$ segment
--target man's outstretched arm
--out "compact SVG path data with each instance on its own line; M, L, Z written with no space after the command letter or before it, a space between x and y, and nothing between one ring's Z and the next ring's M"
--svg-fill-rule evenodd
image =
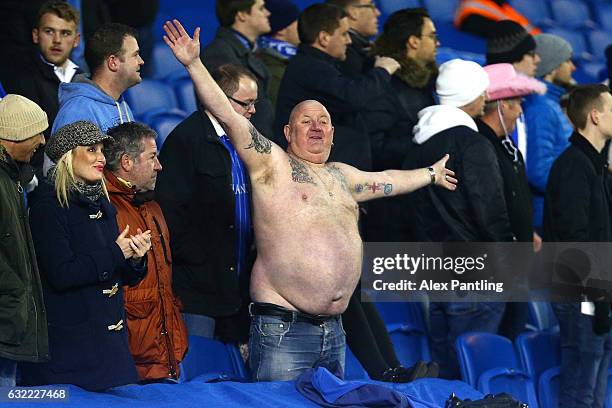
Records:
M360 202L383 197L388 197L411 192L428 185L433 184L452 191L456 189L457 181L454 177L455 173L444 166L450 157L447 155L431 166L431 171L427 168L411 170L388 170L380 172L365 172L348 165L340 163L329 163L331 171L337 173L339 177L343 177L346 186L356 201Z
M282 152L282 150L265 137L244 117L235 112L226 96L213 79L199 58L200 52L200 45L199 38L200 28L195 28L193 40L178 20L173 20L173 22L167 21L163 27L166 34L163 38L174 54L178 61L184 65L193 81L197 96L204 105L221 124L252 175L265 170L271 162L274 151Z

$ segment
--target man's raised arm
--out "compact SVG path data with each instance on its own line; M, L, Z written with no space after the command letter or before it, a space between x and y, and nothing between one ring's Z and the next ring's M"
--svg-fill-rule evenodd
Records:
M428 168L417 169L413 170L388 170L380 172L365 172L348 165L340 163L330 163L331 169L336 169L340 171L345 180L350 192L356 201L361 202L373 199L397 195L412 192L428 185L433 184L452 191L456 189L457 180L453 171L444 167L450 156L446 154L443 158Z
M241 158L245 163L251 175L260 171L264 171L271 160L271 152L281 149L262 135L257 130L247 119L234 111L227 97L214 80L199 58L200 52L199 27L195 29L193 40L176 18L173 22L167 21L163 27L166 34L163 38L179 62L185 66L193 82L198 98L202 103L222 125Z

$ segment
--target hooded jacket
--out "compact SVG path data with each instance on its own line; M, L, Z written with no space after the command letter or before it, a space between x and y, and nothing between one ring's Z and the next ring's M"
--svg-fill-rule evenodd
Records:
M414 226L413 239L436 242L455 241L492 242L513 241L505 200L501 173L493 145L478 133L476 123L467 113L455 107L440 105L434 105L426 108L419 112L419 121L414 131L415 147L408 154L404 164L404 168L412 169L430 166L448 153L450 158L446 166L454 171L459 182L455 191L450 191L430 186L404 196L409 206L404 213L405 223Z
M123 97L116 101L102 90L98 85L84 75L78 75L73 80L73 82L60 84L58 93L60 105L57 115L53 124L52 135L61 127L79 120L88 120L95 124L104 132L110 128L120 124L133 121L134 119L131 109Z
M18 361L28 361L35 362L49 360L49 355L46 314L42 296L42 291L33 243L28 220L28 214L25 204L19 166L8 154L2 145L0 145L0 213L0 283L0 357Z
M109 171L105 171L105 179L111 202L117 211L117 223L121 231L126 225L130 225L130 233L135 233L137 229L151 231L151 250L147 254L147 275L136 287L124 287L124 295L130 351L134 359L140 380L147 381L171 378L178 379L179 373L178 364L182 361L187 349L187 331L181 315L179 305L172 291L172 262L169 239L169 232L159 204L152 200L141 200L134 190L121 181Z

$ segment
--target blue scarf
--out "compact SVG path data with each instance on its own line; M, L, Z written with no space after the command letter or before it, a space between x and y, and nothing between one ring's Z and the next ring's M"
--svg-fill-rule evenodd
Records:
M275 51L284 59L289 59L296 55L297 51L297 47L287 42L280 40L275 39L271 37L265 36L261 36L258 40L258 45L260 48L271 49Z

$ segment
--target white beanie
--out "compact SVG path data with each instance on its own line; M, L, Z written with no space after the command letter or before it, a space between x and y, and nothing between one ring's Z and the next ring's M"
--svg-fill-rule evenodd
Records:
M442 64L439 68L439 74L436 83L436 93L438 94L440 105L445 105L459 107L464 106L474 101L485 92L489 85L489 79L487 73L480 65L475 62L458 59L454 59Z

